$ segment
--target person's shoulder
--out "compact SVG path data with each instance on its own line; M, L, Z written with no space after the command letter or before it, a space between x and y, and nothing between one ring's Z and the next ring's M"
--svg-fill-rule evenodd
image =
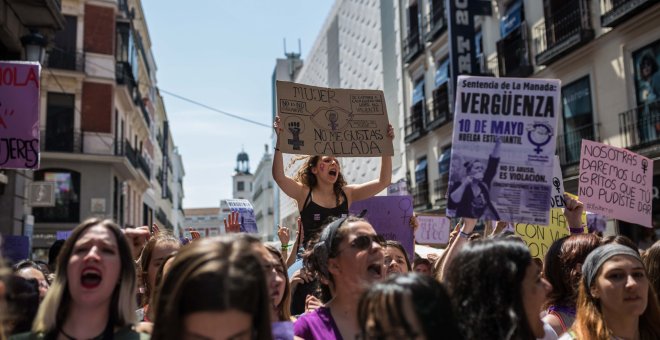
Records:
M146 340L150 339L150 335L145 333L136 332L132 327L128 326L122 328L115 332L114 337L115 340Z
M561 336L560 336L558 340L575 340L579 339L576 334L572 331L567 331Z
M44 334L40 333L28 332L24 332L26 333L21 333L9 336L8 340L27 340L40 339L44 339Z

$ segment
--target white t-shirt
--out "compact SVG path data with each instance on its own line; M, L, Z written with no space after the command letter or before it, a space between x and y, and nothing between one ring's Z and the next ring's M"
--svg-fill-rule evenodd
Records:
M545 334L543 338L539 338L536 340L558 340L558 336L551 326L551 325L543 321L543 328L545 332Z

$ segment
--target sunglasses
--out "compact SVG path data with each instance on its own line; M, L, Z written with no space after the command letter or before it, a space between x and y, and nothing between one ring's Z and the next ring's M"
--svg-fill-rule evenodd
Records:
M371 249L374 242L378 244L384 248L386 240L380 235L362 235L357 237L352 241L350 242L350 246L355 249L360 250L366 250Z

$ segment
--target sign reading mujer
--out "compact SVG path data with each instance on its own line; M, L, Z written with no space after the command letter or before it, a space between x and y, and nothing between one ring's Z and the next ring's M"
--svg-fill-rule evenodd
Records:
M39 108L40 64L35 62L4 62L0 63L0 168L27 169L39 169Z
M389 122L383 92L375 90L357 90L324 88L289 82L277 81L276 85L277 95L277 111L281 119L283 134L277 147L284 153L316 155L330 155L348 157L366 157L386 155L393 155L393 147L391 139L386 136Z
M556 127L559 110L560 81L552 79L526 79L459 76L457 86L447 210L447 216L489 219L493 220L548 225L551 190L553 186L553 167L556 142Z

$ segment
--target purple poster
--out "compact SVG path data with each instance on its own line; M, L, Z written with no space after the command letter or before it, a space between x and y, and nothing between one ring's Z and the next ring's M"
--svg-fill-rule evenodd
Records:
M40 64L35 62L0 62L0 168L25 169L39 169L39 137L39 98L40 76Z
M15 263L25 259L28 259L30 254L30 241L28 236L9 235L4 237L2 248L2 256L3 256L11 260Z
M367 211L363 218L369 221L377 233L388 240L394 240L400 242L407 251L409 259L413 260L414 252L413 228L410 225L410 219L413 213L412 197L408 196L376 196L365 200L353 202L349 210L352 215L357 215L366 209Z

